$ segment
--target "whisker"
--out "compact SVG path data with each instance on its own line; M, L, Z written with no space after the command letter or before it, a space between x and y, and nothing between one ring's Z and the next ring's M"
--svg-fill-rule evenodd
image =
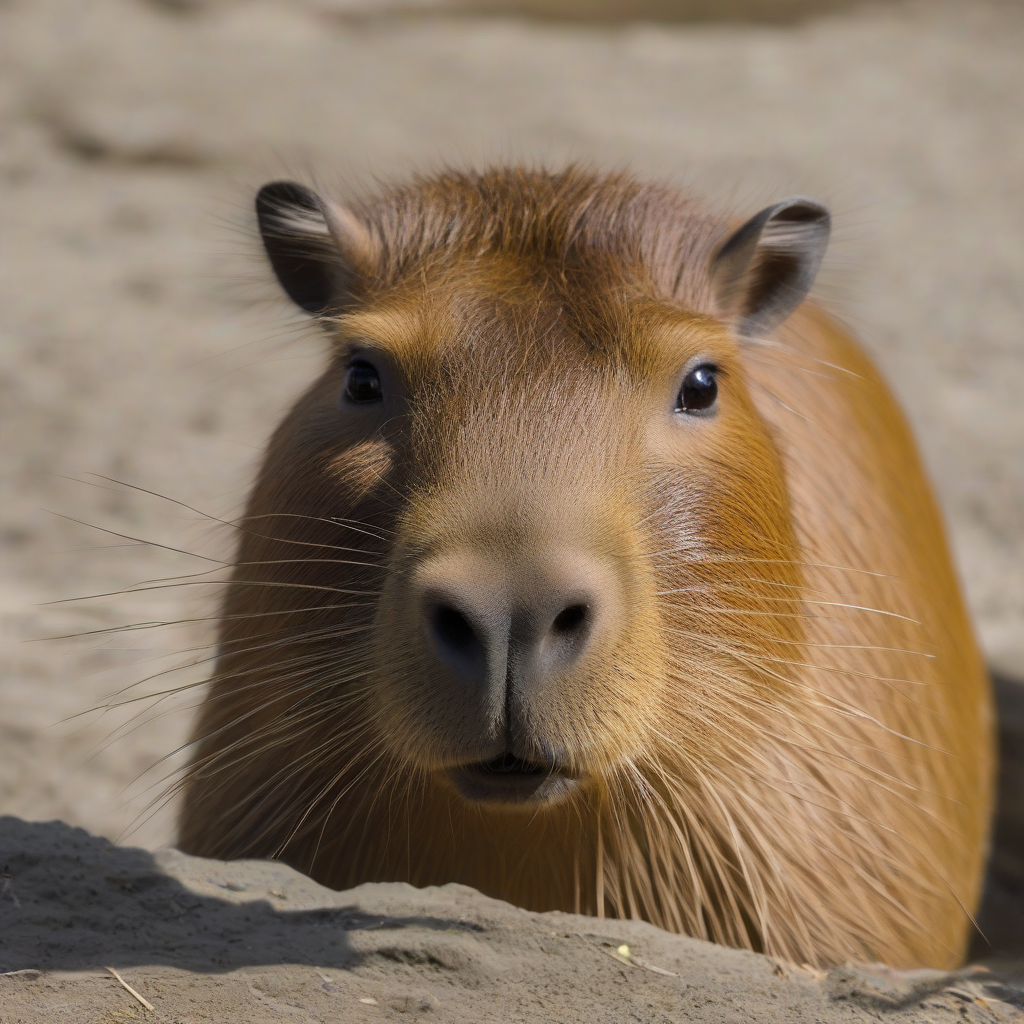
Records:
M204 560L217 562L222 565L229 564L219 559L202 555L172 546L122 533L63 514L50 510L45 510L51 515L82 526L137 544L160 549Z

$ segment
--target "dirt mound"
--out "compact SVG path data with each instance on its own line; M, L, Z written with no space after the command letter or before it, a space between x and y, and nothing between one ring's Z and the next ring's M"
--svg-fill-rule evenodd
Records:
M885 1019L896 1022L1013 1020L1024 992L978 968L952 973L844 967L825 973L670 934L643 923L526 912L458 885L419 890L403 884L364 885L344 893L325 889L278 862L224 862L116 846L59 822L36 824L5 817L0 822L3 927L0 942L0 1013L5 1023L142 1019L173 1022L231 1022L415 1019L513 1024L518 1021L603 1022L830 1022ZM108 968L139 994L130 993Z

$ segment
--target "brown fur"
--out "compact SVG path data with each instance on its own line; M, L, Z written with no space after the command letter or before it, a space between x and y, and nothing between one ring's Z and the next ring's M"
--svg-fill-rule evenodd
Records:
M932 495L903 416L864 353L830 317L807 303L770 337L738 342L716 314L706 267L729 227L674 191L572 170L556 174L510 169L475 175L449 173L365 199L351 208L370 238L372 271L359 275L352 304L331 319L332 361L274 434L241 529L238 562L223 608L219 663L194 736L198 749L185 781L180 843L187 852L220 857L281 857L334 888L370 881L461 882L530 909L643 918L669 929L812 964L865 958L900 966L955 966L965 954L986 851L992 764L989 692ZM459 758L459 708L443 697L419 649L406 601L410 575L424 552L471 551L516 567L540 564L552 543L584 550L614 567L615 629L531 714L537 735L557 736L584 783L566 800L525 808L469 804L440 773ZM339 422L336 405L353 343L376 351L406 399L366 428ZM700 353L723 367L719 416L680 431L666 414L683 364Z

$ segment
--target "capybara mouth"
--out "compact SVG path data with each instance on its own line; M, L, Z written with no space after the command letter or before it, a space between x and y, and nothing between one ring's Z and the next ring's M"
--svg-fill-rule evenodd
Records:
M489 760L463 765L448 771L448 777L462 797L470 801L509 804L547 802L556 800L567 794L578 784L578 780L557 765L534 762L518 757L509 751Z

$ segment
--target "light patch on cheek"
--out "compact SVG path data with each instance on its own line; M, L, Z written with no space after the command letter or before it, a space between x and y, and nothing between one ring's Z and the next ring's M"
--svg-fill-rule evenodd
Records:
M672 544L672 550L676 555L694 559L711 554L713 549L698 517L691 508L686 506L674 510L669 537Z
M661 527L660 536L655 542L658 549L655 554L668 557L667 564L699 560L713 553L714 547L710 537L706 511L693 497L673 491L666 487L659 490L658 515Z
M386 441L378 439L360 443L346 450L331 461L328 470L331 477L346 493L350 500L355 501L359 500L380 483L391 467L391 447Z

